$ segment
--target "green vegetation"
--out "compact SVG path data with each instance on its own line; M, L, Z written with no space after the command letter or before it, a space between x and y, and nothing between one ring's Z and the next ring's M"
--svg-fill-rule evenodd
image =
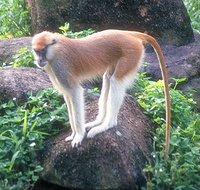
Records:
M63 128L69 126L66 105L62 101L61 97L55 89L47 89L45 90L40 90L35 97L30 93L28 93L28 101L21 106L17 106L16 100L11 100L7 103L1 104L0 107L0 189L8 190L13 189L25 189L29 187L31 182L32 183L38 179L37 172L42 170L41 166L36 166L33 159L33 152L34 148L41 148L43 139L47 136L56 134L59 130L59 126L64 126Z
M0 39L3 38L11 38L21 36L25 36L30 35L30 31L31 23L30 17L28 13L28 9L25 5L24 0L1 0L0 3Z
M200 189L200 115L194 111L195 102L192 97L192 92L185 94L176 89L177 84L185 79L174 79L176 83L175 87L170 88L172 117L171 137L170 144L169 158L167 162L164 161L165 131L165 102L162 81L153 82L143 73L139 74L134 88L131 93L136 98L143 109L145 114L148 114L158 126L155 133L152 132L153 142L152 163L148 163L144 169L147 176L147 189L157 190L158 189L170 189L183 190L187 189L196 190ZM53 89L40 90L36 96L28 92L28 99L26 103L22 105L18 105L16 100L10 100L8 103L0 104L0 189L7 190L14 189L28 189L38 178L37 172L42 170L42 166L36 166L33 159L33 154L34 148L42 148L43 140L50 135L54 135L60 130L57 126L64 128L69 126L67 111L66 107L57 91ZM30 18L23 0L2 0L0 3L0 38L9 38L30 35ZM184 1L192 22L192 26L196 31L200 31L200 0L184 0ZM19 54L13 56L14 61L9 66L17 67L22 66L34 66L33 56L30 52L30 47L19 49ZM73 38L78 38L92 34L94 32L90 29L74 33L69 30L69 23L59 28L63 35ZM88 92L99 95L99 90L96 88Z
M184 3L188 11L189 16L190 16L192 28L198 32L200 33L200 1L198 0L183 0Z
M78 32L73 32L69 30L70 25L68 24L70 23L65 23L65 25L58 28L61 30L63 35L68 37L71 38L80 38L90 35L95 32L95 31L91 29L85 30Z
M148 189L156 190L158 189L162 190L169 189L183 189L181 190L190 189L199 189L200 185L200 132L199 128L200 124L200 114L194 111L194 107L196 103L192 98L192 93L188 93L185 95L179 90L175 89L178 83L184 81L184 79L174 79L176 83L175 87L170 89L172 118L169 158L167 162L164 161L165 132L165 103L163 82L159 80L158 82L151 81L146 77L145 73L141 73L136 83L136 87L132 93L139 102L145 113L149 115L158 126L155 133L153 133L153 143L154 151L152 152L153 162L146 165L144 170L149 177L147 178L148 184Z
M0 67L1 68L5 68L14 67L12 68L21 67L32 67L36 68L37 67L34 63L34 57L32 51L32 47L26 46L28 47L21 48L19 49L19 53L12 56L13 60L13 61L7 64L6 62L4 63L3 63L2 67Z
M28 46L24 48L20 48L19 50L19 54L14 55L11 57L15 60L8 65L13 65L11 66L15 68L18 67L35 67L36 69L36 65L34 63L34 59L33 55L31 51L32 49L32 47L28 47Z

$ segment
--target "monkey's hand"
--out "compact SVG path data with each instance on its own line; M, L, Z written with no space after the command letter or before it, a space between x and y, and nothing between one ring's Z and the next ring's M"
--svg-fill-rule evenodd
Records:
M69 136L65 138L66 143L68 141L72 141L74 139L75 133L73 131L72 134Z
M81 145L83 139L85 135L85 131L84 133L76 133L71 143L72 147L74 148L75 147L79 147L77 146Z

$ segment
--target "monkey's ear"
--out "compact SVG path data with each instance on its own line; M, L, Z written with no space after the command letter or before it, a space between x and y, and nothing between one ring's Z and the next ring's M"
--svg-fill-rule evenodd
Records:
M55 44L56 44L56 39L54 37L52 40L52 45Z

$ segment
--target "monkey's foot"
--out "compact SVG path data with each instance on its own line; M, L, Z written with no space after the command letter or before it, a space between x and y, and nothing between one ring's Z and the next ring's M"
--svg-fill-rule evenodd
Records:
M90 129L101 124L103 122L96 120L92 122L90 122L84 125L85 130L86 129Z
M72 141L74 139L75 133L73 131L72 134L69 136L65 138L66 143L68 141Z
M94 138L95 135L96 137L96 135L105 131L108 129L114 127L110 125L102 125L104 124L100 125L91 129L88 133L87 136L87 138Z
M72 147L74 148L75 147L79 147L77 146L81 145L83 139L85 135L85 130L84 132L80 134L78 133L75 134L74 138L71 143Z

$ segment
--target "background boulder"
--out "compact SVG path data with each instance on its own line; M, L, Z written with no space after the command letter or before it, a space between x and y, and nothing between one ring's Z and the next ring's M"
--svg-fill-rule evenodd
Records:
M69 188L88 189L136 189L147 184L143 170L145 164L151 162L152 158L151 154L152 150L152 138L150 131L154 130L154 126L149 118L143 114L137 101L130 96L127 95L123 103L119 113L117 126L102 133L97 135L92 139L84 139L81 146L77 148L71 148L71 142L65 142L65 138L72 132L68 131L64 131L58 135L43 143L43 149L37 151L35 159L45 169L40 173L40 177L44 180L48 182ZM98 101L96 100L89 104L86 109L86 122L95 120L98 110Z
M161 47L165 60L167 67L168 76L170 83L174 84L174 80L169 79L172 78L186 78L186 81L181 83L177 86L177 88L185 92L187 92L191 90L195 90L194 94L194 98L197 102L197 104L196 108L200 111L200 90L199 86L200 82L200 48L199 50L200 44L200 35L197 33L195 33L195 42L191 43L187 45L178 47L170 45L161 45ZM160 69L156 55L152 47L149 48L147 48L146 55L144 59L145 62L152 63L146 67L145 67L143 71L147 72L147 76L153 77L151 78L156 81L162 78Z
M6 39L1 39L0 42L0 65L1 67L3 63L9 63L13 61L12 56L19 53L19 49L28 46L32 46L32 42L31 44L32 38L30 37L20 37L22 38Z
M1 103L3 103L7 102L11 99L15 98L19 105L20 104L26 102L27 98L27 92L32 91L35 96L39 90L52 87L52 85L47 74L43 71L39 69L24 67L20 67L18 68L10 68L0 69L0 99Z
M154 130L154 126L149 118L143 114L136 100L135 100L130 96L126 96L125 100L120 110L118 121L119 125L103 133L98 135L93 139L89 139L85 138L82 145L78 148L72 149L70 142L65 142L64 138L72 132L64 131L43 143L44 149L38 151L35 160L45 168L40 175L42 179L48 182L69 188L78 188L85 189L86 187L92 189L102 189L106 188L115 189L136 189L136 187L144 186L146 182L145 176L142 170L147 162L150 162L152 158L150 153L152 152L152 138L150 131ZM18 104L26 102L27 97L27 92L32 91L35 95L40 89L52 87L47 74L43 70L32 68L22 67L20 68L10 68L0 69L0 97L1 102L6 102L12 98L16 98ZM86 111L86 122L91 121L95 119L98 111L98 105L97 100L87 106ZM36 188L36 190L39 185L39 189L43 190L38 181ZM98 99L92 96L90 99L87 95L87 100ZM44 188L44 190L49 185L45 183ZM51 187L57 188L55 185Z
M183 45L193 41L193 32L190 23L190 19L182 0L156 0L152 1L130 0L100 0L102 1L91 0L26 0L27 4L30 8L30 12L32 20L32 33L34 34L45 30L54 31L58 31L59 26L63 26L65 22L70 23L71 30L76 31L91 28L97 31L110 28L133 30L145 32L155 37L160 43L164 44Z

